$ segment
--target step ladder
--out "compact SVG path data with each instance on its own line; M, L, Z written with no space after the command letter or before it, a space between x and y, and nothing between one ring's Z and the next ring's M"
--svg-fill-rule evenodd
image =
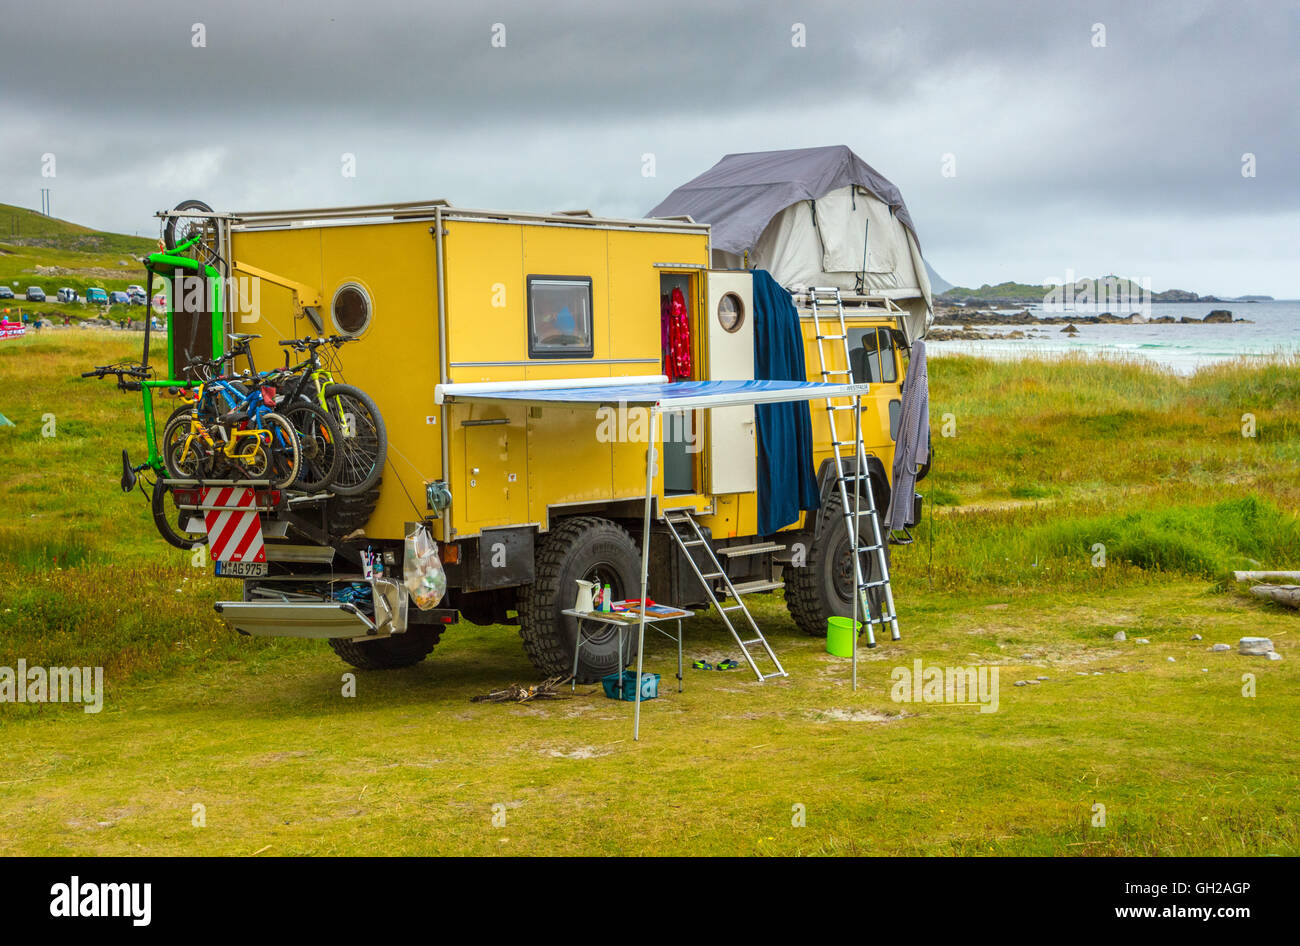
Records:
M861 435L861 418L855 404L837 405L828 397L825 401L835 470L835 482L848 532L854 566L854 580L869 648L876 646L875 627L889 626L893 641L900 638L886 555L886 543L867 472L867 458ZM836 287L809 287L808 294L822 381L832 383L852 383L850 347L841 291ZM852 440L841 440L837 427L837 414L854 411ZM833 368L827 345L839 344L843 353L843 369ZM855 459L853 472L846 474L841 447L854 446ZM883 609L871 609L869 592L873 587L882 589ZM870 542L859 545L860 525L865 519ZM866 579L875 564L876 579Z
M675 509L665 511L661 516L678 548L682 551L713 606L734 638L759 681L788 675L742 600L744 594L781 587L781 583L759 582L735 586L718 560L690 510ZM713 581L721 581L731 604L723 605L714 591ZM702 571L693 554L694 549L702 549L708 571ZM760 668L759 661L763 661L776 669L766 672Z

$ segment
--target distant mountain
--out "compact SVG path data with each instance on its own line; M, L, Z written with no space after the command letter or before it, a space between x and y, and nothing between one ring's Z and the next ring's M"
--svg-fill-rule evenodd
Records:
M928 260L923 260L931 286L933 295L940 295L954 288L952 284L947 281L937 273Z

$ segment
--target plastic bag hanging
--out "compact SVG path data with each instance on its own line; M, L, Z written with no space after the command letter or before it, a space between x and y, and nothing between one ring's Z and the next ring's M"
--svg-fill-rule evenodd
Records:
M437 546L425 525L419 524L405 538L404 571L404 584L419 610L426 611L436 607L445 595L447 587L447 579L438 554Z

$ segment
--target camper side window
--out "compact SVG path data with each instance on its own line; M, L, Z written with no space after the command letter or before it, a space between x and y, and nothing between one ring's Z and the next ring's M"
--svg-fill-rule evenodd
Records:
M592 315L592 279L587 277L529 275L527 281L530 358L560 358L593 357Z
M851 368L853 381L857 383L892 383L897 381L897 369L892 334L888 329L864 328L850 328L848 333L849 339Z

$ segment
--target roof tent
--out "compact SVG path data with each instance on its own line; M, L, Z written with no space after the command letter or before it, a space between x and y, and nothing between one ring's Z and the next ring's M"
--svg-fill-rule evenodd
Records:
M852 398L855 416L861 416L861 398L869 393L869 383L836 383L797 381L731 380L668 382L666 376L643 376L617 379L597 378L507 382L451 383L438 385L435 390L436 403L522 401L533 403L641 406L649 411L643 520L637 655L637 679L642 678L645 629L645 603L648 587L649 547L661 414L668 412L740 405ZM639 739L641 688L636 686L633 739ZM857 683L856 634L853 652L853 681ZM851 554L857 555L856 536L850 531ZM855 622L858 598L854 596Z
M932 306L931 287L912 220L898 188L844 145L824 147L727 155L706 172L677 188L648 214L652 217L686 216L711 225L712 263L716 268L767 269L784 288L798 294L811 286L835 287L848 294L890 299L906 311L905 326L909 340L925 335Z

